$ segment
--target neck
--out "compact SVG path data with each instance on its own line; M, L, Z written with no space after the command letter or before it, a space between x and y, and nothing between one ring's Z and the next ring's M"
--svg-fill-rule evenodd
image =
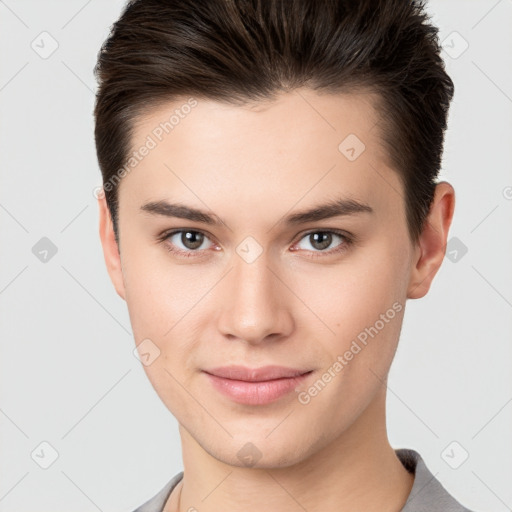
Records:
M310 448L311 455L290 466L268 468L235 466L224 462L206 452L180 424L180 431L183 453L184 477L164 508L170 512L190 510L233 512L248 509L271 510L275 512L286 512L293 510L332 512L359 510L385 512L395 512L402 509L413 485L414 478L402 465L388 441L385 424L385 387L350 427L320 449ZM318 442L325 442L322 437Z

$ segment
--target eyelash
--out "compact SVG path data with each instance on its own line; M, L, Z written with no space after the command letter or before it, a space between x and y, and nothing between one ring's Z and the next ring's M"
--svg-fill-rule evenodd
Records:
M306 237L314 233L333 234L338 236L342 239L342 243L335 248L327 251L320 250L314 251L307 251L313 253L313 255L309 257L313 259L320 257L333 255L347 251L355 242L355 237L339 230L333 229L316 229L305 233L300 237L296 243L298 243ZM177 229L162 234L158 239L159 242L164 244L165 248L171 253L188 258L193 257L197 257L201 251L195 250L190 250L186 251L179 249L173 248L167 241L169 238L178 233L190 232L201 234L207 238L210 239L207 234L199 230L193 229Z

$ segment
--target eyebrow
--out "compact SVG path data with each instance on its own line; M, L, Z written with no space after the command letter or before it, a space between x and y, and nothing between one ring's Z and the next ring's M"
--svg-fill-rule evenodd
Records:
M362 213L374 213L374 210L368 205L352 199L336 199L289 215L279 221L288 225L296 225L308 223L339 216L347 216ZM164 200L147 202L140 207L142 211L155 215L180 218L215 226L226 223L215 214L209 213L203 210L175 203L170 203Z

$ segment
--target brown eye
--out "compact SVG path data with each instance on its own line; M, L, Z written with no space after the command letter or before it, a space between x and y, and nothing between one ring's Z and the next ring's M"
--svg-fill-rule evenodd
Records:
M342 235L334 232L328 231L315 231L306 234L301 240L307 240L312 248L317 251L325 252L325 249L329 248L337 238L343 241L347 239ZM302 247L308 250L310 249L307 247Z
M345 251L352 245L353 241L349 235L337 231L325 230L316 230L305 234L296 245L299 249L305 250L312 253L312 257L317 257L326 256ZM309 245L309 247L303 245L304 239ZM334 245L334 247L328 250L327 249ZM334 243L339 240L335 246Z
M327 248L331 245L332 241L332 234L328 232L316 232L308 235L310 242L314 248L319 250L323 250Z
M193 250L197 249L201 246L205 236L201 233L193 231L182 231L181 233L180 242L187 248Z
M176 230L165 235L162 239L170 251L179 254L190 255L201 252L211 246L204 247L204 242L210 239L204 234L195 230Z

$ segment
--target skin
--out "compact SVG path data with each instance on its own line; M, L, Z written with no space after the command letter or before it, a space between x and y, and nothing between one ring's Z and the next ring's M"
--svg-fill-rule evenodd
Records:
M387 438L385 408L387 375L398 344L406 300L425 296L442 262L455 202L454 188L447 182L438 183L426 225L418 243L412 244L407 231L403 188L380 143L374 99L370 94L322 94L306 89L281 94L273 101L241 107L203 99L121 182L119 190L120 248L116 245L105 198L99 197L100 234L107 269L118 294L127 302L136 344L149 337L161 353L145 370L158 395L179 422L185 477L168 499L165 510L236 511L248 509L282 511L397 511L403 507L413 483L413 476L404 469ZM271 364L315 370L305 383L275 403L254 406L235 403L213 388L201 369L238 363L253 368ZM404 307L343 368L306 406L298 401L298 393L308 389L347 349L360 332L372 325L397 302ZM285 216L338 197L349 197L370 205L375 212L342 216L291 226L280 222ZM225 225L212 226L196 221L152 215L139 209L145 202L164 200L202 209L223 218ZM132 149L142 145L151 131L185 100L157 106L135 124ZM349 133L355 133L367 147L355 161L349 161L337 148ZM160 242L159 235L172 229L197 230L206 236L197 250L177 235ZM235 250L248 235L254 238L264 251L256 260L248 264ZM347 245L335 233L324 249L308 234L338 229L357 237L355 245ZM253 466L246 465L236 454L249 442L262 454ZM189 258L168 251L170 246L193 254Z

